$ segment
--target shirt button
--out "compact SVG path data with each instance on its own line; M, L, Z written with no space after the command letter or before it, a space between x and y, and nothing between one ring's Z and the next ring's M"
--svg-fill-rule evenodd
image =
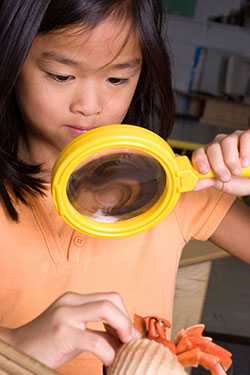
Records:
M81 237L77 236L75 237L74 237L73 241L74 245L78 246L79 247L83 246L84 245L84 241Z

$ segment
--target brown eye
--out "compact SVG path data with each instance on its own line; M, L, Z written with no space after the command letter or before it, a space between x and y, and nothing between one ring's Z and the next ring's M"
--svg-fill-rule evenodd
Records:
M70 81L74 79L74 77L70 75L57 75L52 73L48 73L50 77L56 81L61 82L66 82Z
M107 80L113 85L120 85L124 84L128 82L128 79L121 78L111 77Z

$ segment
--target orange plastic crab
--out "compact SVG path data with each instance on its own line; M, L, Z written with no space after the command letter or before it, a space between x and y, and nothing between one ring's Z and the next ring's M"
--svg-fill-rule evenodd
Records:
M209 370L212 375L226 375L226 372L230 367L232 363L232 354L220 346L213 343L211 338L202 336L205 326L202 324L198 324L182 330L178 332L174 342L167 339L167 331L171 326L170 322L157 316L152 316L142 317L135 314L134 319L135 326L145 338L151 339L162 344L174 353L184 368L191 367L197 367L200 365Z

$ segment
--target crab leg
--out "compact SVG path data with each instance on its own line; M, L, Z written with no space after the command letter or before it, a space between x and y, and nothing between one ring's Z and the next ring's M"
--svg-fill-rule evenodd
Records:
M173 353L174 353L183 367L197 367L200 365L209 370L212 375L226 375L226 372L230 367L232 363L232 354L220 346L213 343L211 338L202 336L203 332L205 328L204 324L198 324L179 331L174 342L167 339L167 331L171 326L170 322L157 316L158 315L142 317L135 314L135 327L141 332L144 337L162 344L166 347Z
M203 324L198 324L191 326L185 329L181 329L177 334L175 340L176 345L178 344L180 340L184 337L189 336L203 337L202 334L205 328L205 325Z
M191 350L177 355L177 357L179 361L185 368L188 367L197 367L200 365L209 370L212 375L226 375L226 373L222 366L220 364L220 358L210 354L202 352L199 348L195 348Z
M231 356L232 356L230 352L218 345L212 342L208 339L205 337L189 337L187 336L181 340L177 346L177 354L179 354L187 351L193 348L198 348L201 352L209 354L219 358L220 362L227 371L229 367L230 367L232 363Z

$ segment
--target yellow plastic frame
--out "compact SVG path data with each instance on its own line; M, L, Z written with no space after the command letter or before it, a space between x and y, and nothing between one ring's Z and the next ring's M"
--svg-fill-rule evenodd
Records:
M131 125L112 124L97 128L90 131L77 137L65 147L58 159L53 169L52 176L52 195L58 212L68 224L76 230L94 237L115 238L130 236L151 228L165 217L175 206L182 192L192 190L199 179L213 176L211 173L205 176L200 174L193 169L189 160L186 156L176 156L167 142L153 132L137 126ZM112 223L108 223L98 222L86 216L81 214L73 207L68 198L67 193L67 185L69 177L82 162L92 157L97 153L106 150L124 149L123 148L145 153L157 160L163 168L167 177L167 185L160 199L147 211L133 218Z

